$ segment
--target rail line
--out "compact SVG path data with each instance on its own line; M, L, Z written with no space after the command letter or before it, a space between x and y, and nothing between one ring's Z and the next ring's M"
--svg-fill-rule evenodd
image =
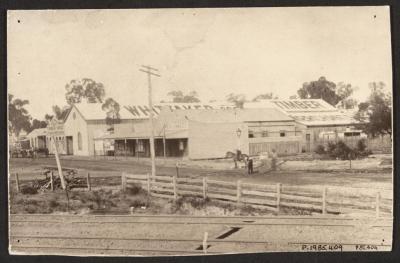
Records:
M202 245L207 244L207 254L238 253L254 253L278 251L302 251L303 246L331 245L335 247L338 243L343 251L354 251L357 246L366 246L375 247L379 251L389 251L391 247L391 219L341 218L330 216L321 217L305 216L200 216L152 215L148 216L134 215L55 215L37 214L33 215L13 214L10 218L10 250L15 253L82 255L173 255L200 255L204 253ZM204 244L203 235L207 231L209 238ZM294 226L293 232L285 226ZM288 237L284 233L292 233ZM327 236L323 233L333 233Z
M349 227L357 226L366 222L364 221L372 220L373 222L380 221L390 221L385 224L373 224L369 227L392 227L392 219L388 218L381 218L380 220L364 218L348 218L326 217L321 217L299 216L295 217L285 216L280 217L266 216L194 216L158 215L143 216L135 215L121 215L111 216L107 215L101 216L95 215L81 216L67 215L67 217L74 218L75 220L66 219L64 215L49 215L43 214L29 215L29 217L53 217L57 219L33 219L24 219L25 215L17 215L15 214L10 216L10 223L54 223L95 224L99 223L104 224L164 224L179 225L183 224L190 225L200 225L204 224L213 225L257 225L262 226L267 225L276 226L283 225L281 226L299 225L306 226ZM337 221L341 223L327 223L322 221ZM280 220L289 220L293 219L297 221L284 222ZM222 220L222 222L212 221L213 219ZM110 222L103 219L112 219ZM22 219L16 219L16 217L22 217ZM120 219L126 219L130 221L124 221ZM304 220L306 222L298 221L300 220ZM86 220L78 220L81 218ZM143 220L138 220L139 218ZM175 221L170 221L172 219Z

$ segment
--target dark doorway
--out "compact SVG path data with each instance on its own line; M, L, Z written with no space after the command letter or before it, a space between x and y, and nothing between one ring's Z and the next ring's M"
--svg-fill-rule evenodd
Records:
M73 137L71 136L66 136L66 143L67 145L66 150L66 154L69 155L73 155Z

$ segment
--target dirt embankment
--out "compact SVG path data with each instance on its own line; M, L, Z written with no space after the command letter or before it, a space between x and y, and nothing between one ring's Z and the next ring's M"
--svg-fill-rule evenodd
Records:
M126 191L115 189L104 190L104 189L90 191L80 190L75 190L66 192L60 189L53 191L37 191L31 188L29 184L22 186L20 194L13 190L10 192L10 210L11 214L31 213L32 214L58 214L62 213L75 214L166 214L195 215L200 216L213 215L217 216L226 215L247 215L269 215L273 214L271 211L244 205L238 205L231 203L194 197L181 197L176 200L170 200L148 196L146 192L139 186L130 188ZM311 214L311 212L297 209L281 209L280 214L287 214L296 215Z

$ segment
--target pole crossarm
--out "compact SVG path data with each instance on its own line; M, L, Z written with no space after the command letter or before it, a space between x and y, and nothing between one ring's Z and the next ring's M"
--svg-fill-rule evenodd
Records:
M153 68L149 66L143 66L143 64L141 69L139 69L139 70L150 75L157 76L157 77L161 77L160 73L159 75L158 73L158 69ZM157 72L154 72L155 71Z

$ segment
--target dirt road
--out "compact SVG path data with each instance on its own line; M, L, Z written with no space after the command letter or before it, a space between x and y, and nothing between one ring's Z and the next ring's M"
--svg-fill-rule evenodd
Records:
M38 215L10 215L11 224L10 240L12 253L90 255L169 255L204 254L203 243L205 232L209 234L206 242L208 254L280 251L391 251L392 233L392 221L388 219L357 219L334 217L281 217L217 217L173 216L139 216L135 215L121 216Z
M249 177L243 169L231 170L218 170L209 168L193 167L180 167L178 175L186 177L210 177L223 180L236 180L241 179L245 182L256 183L278 183L296 185L327 185L338 186L359 187L392 190L392 175L391 171L382 170L340 171L309 171L285 170L273 172L266 174L254 174ZM122 172L143 174L150 172L150 165L146 160L138 161L134 158L130 159L121 159L113 160L82 158L83 159L66 157L61 160L63 167L71 167L76 169L80 169L83 174L87 171L91 171L91 176L121 176ZM33 159L10 159L9 169L11 173L18 172L22 174L21 179L30 179L38 177L43 178L40 174L43 165L56 165L55 160L51 158ZM162 160L158 160L157 171L158 175L176 175L176 168L170 165L164 166Z

